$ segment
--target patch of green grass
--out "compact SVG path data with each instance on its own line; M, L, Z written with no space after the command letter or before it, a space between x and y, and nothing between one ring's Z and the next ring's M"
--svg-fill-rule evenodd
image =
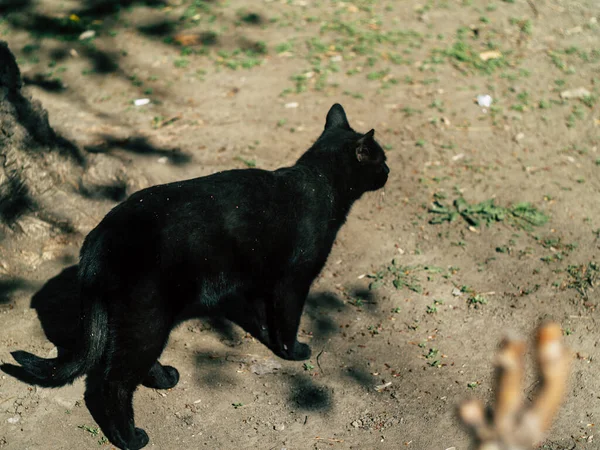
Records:
M7 22L15 28L33 30L29 33L38 39L46 37L55 39L61 41L77 41L82 32L92 29L98 29L98 25L94 23L91 18L84 17L80 17L74 14L67 16L61 16L39 15L36 19L27 14L6 14Z
M437 357L439 350L434 348L430 348L428 352L425 356L425 358L430 359Z
M475 295L470 295L467 300L467 303L471 306L475 308L477 308L488 303L487 299L480 294L473 294Z
M430 108L434 108L437 109L440 113L444 112L444 104L442 100L438 99L434 99L430 105L429 106Z
M560 70L564 73L568 74L572 74L576 72L575 71L574 68L568 66L568 64L564 61L559 53L559 52L554 51L550 51L549 50L548 55L550 58L552 63Z
M477 51L469 44L461 40L459 40L453 44L453 46L444 51L433 50L434 52L442 55L448 58L462 70L469 72L478 72L490 75L498 69L506 67L509 63L504 56L497 58L488 59L486 62L479 57L479 51Z
M364 98L363 94L362 94L358 92L352 92L347 90L343 92L343 94L351 97L357 99L362 99Z
M598 99L598 96L592 94L582 98L581 100L587 107L592 108L594 107Z
M238 48L232 51L221 50L217 52L216 64L232 70L236 70L240 68L249 69L262 64L264 60L264 55L268 54L267 44L261 41L252 43L248 43L245 49Z
M303 364L303 367L305 371L309 371L314 370L315 366L310 363L311 362L307 362Z
M143 81L136 75L131 75L129 78L133 86L139 87L143 85Z
M428 365L431 367L442 367L442 365L439 359L438 360L439 354L439 350L435 348L430 348L427 354L423 356L428 360Z
M371 72L367 75L367 79L372 80L380 80L382 79L389 74L389 69L385 69L385 70Z
M581 51L580 50L578 54L582 61L586 62L587 63L595 63L600 62L600 49L594 49L589 52Z
M255 168L256 166L256 160L251 159L253 160L244 159L244 158L240 156L236 156L235 159L242 162L243 163L248 167L251 168Z
M533 26L532 22L530 19L526 19L510 18L509 22L510 20L511 25L515 25L519 27L520 32L527 35L531 35Z
M547 263L558 262L563 260L564 256L561 252L557 252L550 255L540 258L541 261Z
M566 270L570 278L568 279L567 288L574 289L580 294L583 299L587 301L589 298L589 290L595 288L600 280L600 265L592 261L586 264L574 265L569 265Z
M406 106L408 107L404 107L400 110L408 117L409 117L415 114L421 114L422 112L421 110Z
M243 403L239 402L235 403L232 403L232 406L236 409L243 407Z
M275 48L276 53L281 54L279 53L290 52L294 49L294 45L293 41L286 41L288 42L281 43L276 45Z
M572 109L572 113L568 115L566 121L566 125L568 128L572 128L576 126L577 119L578 120L583 120L585 117L585 113L581 106L579 105L574 105Z
M183 15L181 19L189 19L195 16L199 13L203 13L207 14L212 12L210 5L210 1L206 0L193 0L190 6L188 6Z
M77 428L81 429L87 432L91 435L93 436L97 436L99 433L99 428L97 427L91 427L87 425L79 425Z
M507 208L495 205L494 199L487 200L476 204L469 204L464 198L460 197L453 202L453 207L445 205L436 200L428 211L436 216L429 221L430 224L439 224L445 222L452 222L461 217L470 225L477 227L482 222L489 226L493 223L502 221L506 221L522 229L529 230L534 226L540 226L544 224L549 220L548 216L540 211L529 203L517 203Z
M367 329L372 336L379 335L382 328L380 324L378 325L369 325L367 328Z
M394 278L392 282L393 286L397 289L407 288L412 291L421 294L423 291L423 289L419 282L418 278L414 275L414 271L416 268L408 266L400 266L396 265L394 260L394 263L388 269L392 274Z
M540 238L534 235L534 237L544 248L549 249L553 251L559 251L564 253L567 255L578 247L577 243L564 243L560 237L552 237Z
M550 104L551 105L549 101L543 99L539 101L538 105L539 109L546 109L550 108Z
M360 298L350 299L349 303L358 308L360 308L364 306L364 302L363 299Z
M459 269L453 268L447 270L440 267L424 265L401 265L394 259L391 264L384 269L372 274L368 274L367 277L372 280L369 285L370 290L376 289L384 285L386 279L391 278L393 286L397 289L408 289L419 294L423 292L423 288L419 279L418 274L423 272L427 274L427 281L434 281L434 275L440 275L444 278L449 278ZM434 300L434 306L442 303L440 300Z

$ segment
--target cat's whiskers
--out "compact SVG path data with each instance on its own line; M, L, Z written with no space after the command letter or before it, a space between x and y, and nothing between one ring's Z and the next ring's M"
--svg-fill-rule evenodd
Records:
M376 208L381 209L384 207L385 199L385 187L373 193L373 194L375 198L375 204Z

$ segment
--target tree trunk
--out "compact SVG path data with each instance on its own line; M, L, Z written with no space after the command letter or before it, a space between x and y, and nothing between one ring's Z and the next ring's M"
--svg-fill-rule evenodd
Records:
M16 251L24 246L32 248L41 247L50 239L73 237L81 237L94 227L105 212L128 194L148 184L137 172L132 178L132 168L126 169L121 161L109 155L101 154L86 155L76 145L57 134L49 124L48 115L39 102L31 99L21 92L22 83L19 69L14 56L5 42L0 41L0 259L6 261L8 256L5 252ZM39 257L43 260L47 258L41 249Z

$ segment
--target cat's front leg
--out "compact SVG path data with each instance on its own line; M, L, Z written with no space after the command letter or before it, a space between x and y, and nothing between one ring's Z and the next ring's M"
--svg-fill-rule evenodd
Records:
M268 310L268 314L267 321L269 329L270 341L268 346L275 354L284 359L298 361L310 359L311 354L311 348L306 344L298 342L297 337L301 316L308 292L310 284L300 285L289 280L285 280L277 284L274 290Z

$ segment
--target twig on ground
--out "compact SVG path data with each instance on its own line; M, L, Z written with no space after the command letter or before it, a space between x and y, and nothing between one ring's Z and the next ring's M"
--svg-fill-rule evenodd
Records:
M497 358L497 365L499 372L494 418L490 422L486 417L482 403L476 399L465 402L460 406L459 413L462 420L472 430L478 445L477 450L523 450L530 449L540 442L551 425L565 394L569 372L571 356L562 343L562 330L557 323L547 323L540 328L537 336L536 347L541 383L541 387L531 406L525 409L522 403L522 383L524 371L524 357L526 345L523 340L508 338L504 341Z
M325 375L320 363L320 356L323 354L324 350L323 348L319 353L316 358L317 365L322 375Z

